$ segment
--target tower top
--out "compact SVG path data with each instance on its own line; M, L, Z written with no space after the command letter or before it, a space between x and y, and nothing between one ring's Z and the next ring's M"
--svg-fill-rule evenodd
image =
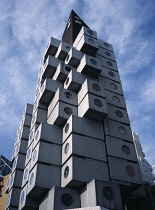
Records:
M71 45L73 45L73 43L75 40L83 25L84 26L89 28L83 20L72 10L70 14L69 18L62 37L62 41L63 41Z

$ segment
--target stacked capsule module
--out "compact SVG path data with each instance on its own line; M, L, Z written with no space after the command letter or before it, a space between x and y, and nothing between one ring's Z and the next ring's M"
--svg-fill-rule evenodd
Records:
M75 15L75 23L80 25L72 44L52 38L51 37L41 63L39 72L34 105L27 105L17 134L17 138L13 155L14 165L6 190L9 194L6 209L33 210L57 210L82 208L91 207L90 209L104 209L115 209L119 210L124 209L125 200L131 193L140 188L142 184L142 180L135 150L127 111L118 70L112 45L98 38L96 32L83 24L79 17ZM71 20L69 19L67 26L69 30ZM142 193L134 193L140 197Z

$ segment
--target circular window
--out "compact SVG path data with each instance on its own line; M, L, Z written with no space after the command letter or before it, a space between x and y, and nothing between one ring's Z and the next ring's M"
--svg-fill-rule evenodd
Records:
M110 66L113 66L112 62L108 61L105 62Z
M67 178L69 173L69 167L67 165L64 171L64 178Z
M15 152L18 153L19 147L19 143L16 147Z
M31 131L30 134L29 139L32 140L33 138L33 131Z
M39 136L40 131L38 129L35 135L35 140L37 140Z
M43 92L45 84L44 86L44 83L41 87L41 92Z
M113 96L113 100L117 103L120 103L120 99L116 96Z
M69 92L65 92L64 94L67 99L71 99L72 98L72 94Z
M102 107L103 105L103 103L98 99L94 99L94 104L98 107Z
M14 160L13 167L14 169L16 165L16 160Z
M65 146L64 151L65 154L67 154L69 150L69 144L68 142Z
M32 173L30 177L30 186L33 182L34 176L34 173Z
M123 118L123 113L121 111L117 110L116 110L115 114L116 112L116 114L119 118Z
M117 128L119 129L118 130L120 134L125 135L127 134L127 132L125 128L121 126Z
M127 174L131 177L134 177L135 176L135 172L133 168L130 166L126 166L126 170Z
M108 48L109 48L109 44L105 43L103 43L104 46Z
M21 131L19 131L18 133L18 137L20 140L21 136Z
M31 149L29 148L27 152L27 159L30 157Z
M126 154L129 155L130 153L130 149L127 145L123 145L122 147L122 151Z
M112 188L108 186L105 186L103 189L103 194L106 199L110 201L114 199L115 198L115 194Z
M70 46L65 46L66 50L68 51L72 48Z
M91 44L95 44L95 42L92 38L88 38L88 40Z
M12 185L14 177L13 175L10 180L10 185Z
M70 56L69 53L66 58L66 60L67 62Z
M111 56L111 53L107 51L105 51L105 53L107 56Z
M66 114L71 115L72 113L72 109L69 107L65 107L64 110Z
M69 81L69 77L68 76L65 82L66 86L67 85Z
M25 196L25 192L23 191L22 191L20 199L20 201L22 204Z
M111 83L110 85L113 89L117 89L117 85L115 83Z
M33 110L35 110L37 106L37 103L34 103L34 107Z
M39 89L37 89L36 92L36 98L39 92Z
M94 32L89 29L87 31L89 35L94 35Z
M67 66L65 66L65 70L68 72L72 71L71 70L71 67Z
M73 200L72 196L68 193L64 193L66 194L63 194L61 198L62 202L65 206L71 206L73 204Z
M111 77L115 77L115 74L111 71L108 72L108 73Z
M65 127L65 133L67 133L69 129L69 123L67 123L67 125Z
M37 151L36 149L33 153L33 157L32 158L34 162L35 160L37 155Z
M97 61L95 59L91 58L90 61L93 65L97 65Z
M92 87L95 91L101 91L101 88L98 84L94 83L93 82Z
M7 204L9 204L10 200L10 194L8 194L7 200Z
M7 188L9 186L10 182L10 177L7 182Z
M28 168L26 168L24 172L24 179L28 178L27 177L28 172Z
M32 119L31 123L34 124L35 120L35 116L33 116Z

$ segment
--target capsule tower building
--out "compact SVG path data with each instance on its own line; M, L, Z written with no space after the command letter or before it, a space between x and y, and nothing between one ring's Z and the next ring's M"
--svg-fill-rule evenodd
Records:
M61 40L51 37L44 54L39 70L34 105L28 104L25 109L18 129L12 158L13 164L13 169L7 184L6 191L8 194L6 209L11 210L54 210L75 209L98 210L131 210L136 208L131 207L135 200L139 201L145 197L141 173L138 163L132 136L130 125L119 74L112 45L99 38L96 31L90 29L74 11L72 10Z

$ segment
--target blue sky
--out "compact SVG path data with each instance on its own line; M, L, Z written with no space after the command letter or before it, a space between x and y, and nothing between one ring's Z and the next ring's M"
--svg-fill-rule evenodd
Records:
M60 39L64 30L67 20L72 8L85 21L87 25L98 33L98 38L102 39L109 42L113 45L118 66L122 82L125 97L131 123L132 130L138 134L141 140L142 146L148 160L152 164L155 160L155 122L154 118L155 114L155 0L93 0L32 0L15 1L9 0L0 0L0 69L1 73L0 82L0 153L6 157L11 158L16 132L26 103L34 103L34 98L39 66L41 60L48 41L51 36Z

